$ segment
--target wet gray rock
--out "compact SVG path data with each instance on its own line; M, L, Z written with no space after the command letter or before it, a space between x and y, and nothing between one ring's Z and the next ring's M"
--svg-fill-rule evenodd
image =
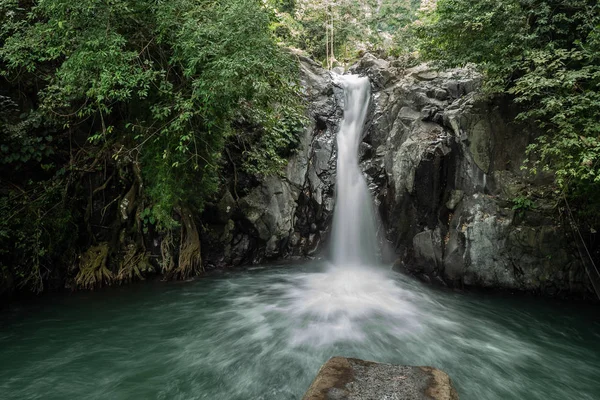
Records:
M558 213L551 207L545 207L544 193L550 193L551 174L529 175L521 170L527 146L537 134L529 125L515 123L516 107L506 98L489 98L480 94L481 77L469 69L435 71L425 64L401 71L366 55L352 70L369 76L373 83L373 108L364 141L377 150L370 159L366 156L361 165L375 185L373 191L387 229L387 238L394 245L398 266L426 280L439 280L456 287L487 287L566 295L589 293L591 288L571 237L562 225ZM512 199L525 193L535 193L540 207L521 213L512 211ZM376 180L383 173L387 179Z
M419 400L458 400L458 395L452 384L451 380L445 372L431 367L417 367L383 364L349 358L335 357L323 365L313 383L304 396L302 400L367 400L376 399Z
M283 175L264 178L238 198L226 189L217 204L208 206L202 218L205 223L203 238L205 253L204 259L207 267L226 267L287 257L303 257L317 255L328 235L334 204L335 168L336 161L335 135L341 114L342 91L334 86L331 74L309 59L299 54L302 90L309 105L309 122L301 136L299 146L290 158Z
M269 177L258 187L252 190L250 194L239 200L239 210L247 221L254 227L259 239L267 243L265 256L272 257L278 254L278 248L281 241L288 238L293 231L293 221L295 210L297 205L295 200L298 196L297 189L295 189L288 183L277 177Z
M414 264L418 266L420 271L431 274L442 265L442 242L439 228L433 231L426 230L414 236L413 241L414 256L415 260Z
M382 231L391 244L398 265L426 280L441 281L455 287L477 286L555 294L589 294L591 288L572 241L546 195L551 189L552 177L549 173L530 176L520 170L527 146L537 134L529 125L515 123L516 107L506 98L489 98L480 94L481 77L471 69L436 71L425 64L407 69L394 60L381 60L367 53L349 72L370 76L372 84L372 99L359 156L361 166L385 227ZM302 89L309 105L309 120L296 153L291 157L283 175L261 180L238 197L236 193L224 191L216 205L208 208L203 217L205 262L209 266L227 266L288 257L312 257L319 254L328 241L335 201L336 151L335 138L342 115L344 97L342 89L336 86L331 74L306 57L299 55ZM517 212L512 209L513 198L533 192L538 208Z
M380 59L369 53L366 53L356 65L352 66L349 70L350 73L355 73L368 75L373 85L377 89L384 88L391 82L398 77L398 70L386 60Z
M217 208L217 213L216 217L219 222L226 223L230 220L237 206L236 202L233 196L229 190L226 190L219 202Z

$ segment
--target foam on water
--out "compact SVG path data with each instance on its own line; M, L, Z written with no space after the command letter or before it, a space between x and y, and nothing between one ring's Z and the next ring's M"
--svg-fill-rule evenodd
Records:
M284 297L287 302L282 311L300 323L291 331L290 344L295 345L307 344L321 346L347 340L360 341L369 340L364 324L375 317L397 322L396 328L400 331L418 327L417 310L411 302L413 297L409 291L403 289L384 272L376 269L349 267L344 269L330 265L324 272L308 274L299 276L295 285L288 287Z
M52 302L45 301L41 309L23 313L7 325L0 325L0 391L3 399L43 398L47 400L60 400L68 398L155 399L267 400L298 399L303 395L322 363L332 356L339 355L407 365L433 365L448 372L456 384L462 400L508 400L595 399L600 391L600 322L594 309L582 315L582 307L460 294L436 290L408 278L379 269L355 268L333 268L325 263L274 268L205 279L188 285L142 285L113 291L79 295Z
M292 328L290 341L292 346L307 345L325 346L341 341L368 341L365 322L377 318L399 322L395 328L399 331L414 328L419 325L416 308L409 302L410 292L403 289L382 269L376 267L378 254L376 222L373 201L364 176L359 166L358 152L368 111L370 98L370 82L368 78L355 75L334 75L335 82L344 89L344 112L337 138L336 202L332 234L332 261L323 272L299 276L295 286L288 287L284 297L287 301L282 311L301 324Z

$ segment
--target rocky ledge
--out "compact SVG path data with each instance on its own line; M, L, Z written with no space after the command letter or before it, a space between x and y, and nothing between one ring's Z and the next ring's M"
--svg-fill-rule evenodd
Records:
M518 110L510 98L485 96L481 90L481 77L474 71L467 69L436 71L425 65L408 68L397 60L381 60L367 53L349 72L370 77L372 89L369 115L360 147L360 161L381 217L385 236L391 247L390 262L395 261L397 268L425 280L456 288L476 287L520 291L565 297L591 297L593 292L568 225L552 200L552 175L544 172L534 176L521 169L528 145L537 137L534 126L514 121ZM309 119L297 150L280 176L257 179L254 184L236 191L233 183L225 186L218 201L208 206L201 219L205 269L224 268L273 260L318 256L328 239L334 207L337 151L335 139L343 112L344 92L335 83L334 75L299 54L302 87L309 107Z
M323 365L311 386L302 400L357 400L378 399L401 400L458 400L458 395L448 375L442 371L429 367L417 367L383 364L356 359L340 357L334 357Z

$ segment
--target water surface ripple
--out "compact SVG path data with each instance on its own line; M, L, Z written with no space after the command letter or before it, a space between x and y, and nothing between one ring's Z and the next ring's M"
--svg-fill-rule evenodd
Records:
M299 399L324 361L334 354L399 364L436 366L450 373L462 399L600 399L600 321L592 308L540 300L466 294L437 290L380 268L331 268L326 263L255 270L205 279L185 284L147 284L95 293L50 297L42 303L18 306L0 314L0 398L11 399Z

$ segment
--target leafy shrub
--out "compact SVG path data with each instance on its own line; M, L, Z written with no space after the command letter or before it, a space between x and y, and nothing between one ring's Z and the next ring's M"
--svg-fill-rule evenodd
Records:
M99 246L84 215L77 209L95 192L90 175L111 168L140 170L135 179L141 190L143 219L163 232L179 227L173 210L186 205L199 212L222 183L222 155L229 137L244 136L239 120L253 121L261 127L248 143L249 147L245 162L252 172L266 174L276 172L295 145L304 110L297 86L298 72L295 60L277 44L270 29L271 15L260 0L180 0L153 2L142 0L82 1L61 0L26 2L0 0L0 72L4 83L0 98L0 165L2 180L0 187L0 267L16 277L19 285L39 291L51 276L63 275L77 249ZM76 281L85 288L117 280L131 280L149 268L132 252L120 274L114 262L81 267ZM86 232L86 239L77 242L78 232Z

